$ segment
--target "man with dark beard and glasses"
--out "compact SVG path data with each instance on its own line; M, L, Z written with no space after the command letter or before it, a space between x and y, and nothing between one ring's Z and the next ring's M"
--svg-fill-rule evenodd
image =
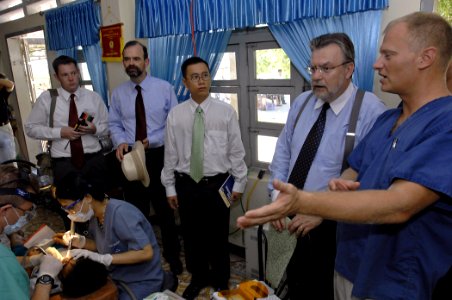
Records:
M167 116L172 107L178 103L173 87L166 81L150 76L145 69L149 66L149 60L147 48L137 41L128 41L123 49L123 65L130 80L117 87L112 93L109 117L109 125L113 142L116 148L116 157L118 161L122 161L130 146L139 140L143 143L146 155L146 164L150 179L149 187L144 187L140 181L124 181L124 192L125 200L135 205L149 220L150 210L150 200L155 211L162 235L163 249L163 256L169 263L172 272L179 275L182 271L182 265L179 256L180 247L174 219L174 213L166 200L166 192L160 180L161 171L163 167L164 153L164 134Z

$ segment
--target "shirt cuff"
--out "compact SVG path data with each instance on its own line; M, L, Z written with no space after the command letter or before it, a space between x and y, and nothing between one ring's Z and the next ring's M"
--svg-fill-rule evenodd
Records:
M52 138L56 139L60 139L62 138L61 133L62 128L52 128L51 130L51 134Z
M243 193L246 187L246 180L242 183L236 181L234 184L233 188L233 192L242 193Z
M176 196L177 195L176 191L175 186L167 186L166 188L165 186L166 192L166 196L168 197L172 196Z
M277 198L280 192L279 190L273 190L271 193L271 201L274 202Z

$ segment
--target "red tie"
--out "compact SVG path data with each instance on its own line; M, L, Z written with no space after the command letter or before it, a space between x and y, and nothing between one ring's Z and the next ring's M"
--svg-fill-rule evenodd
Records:
M83 147L81 138L78 138L78 139L70 141L71 153L71 161L74 166L78 169L80 169L84 166L85 162L84 157ZM68 126L73 128L77 125L78 121L78 115L77 108L75 104L75 95L71 94L70 98L71 98L70 104L69 119Z
M136 100L135 108L136 116L136 134L135 141L141 140L139 141L141 141L147 138L147 130L146 126L145 109L143 99L141 91L141 86L137 85L136 86L137 93Z

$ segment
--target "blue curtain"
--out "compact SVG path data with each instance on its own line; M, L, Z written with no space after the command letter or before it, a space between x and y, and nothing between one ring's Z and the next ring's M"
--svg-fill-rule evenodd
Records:
M87 63L94 90L99 93L108 107L108 98L106 72L106 66L101 60L101 53L99 32L101 21L100 6L91 0L84 0L75 2L61 7L50 10L45 13L48 49L57 51L58 55L66 55L72 57L77 60L77 47L82 46L84 55Z
M61 49L57 51L57 56L59 56L63 55L71 57L77 61L77 47L72 47L74 48Z
M363 11L385 9L388 5L389 0L276 0L191 0L136 0L135 25L137 37L153 37L191 33L190 21L190 2L194 1L193 12L195 31L228 30L249 27L253 27L258 24L272 24L286 22L290 22L307 18L325 18Z
M305 79L310 80L310 76L305 69L310 63L311 52L309 47L309 43L312 38L326 33L339 32L343 32L349 35L355 46L355 69L353 77L353 82L359 87L368 91L372 91L374 72L372 66L376 58L380 31L381 11L365 11L336 17L315 19L311 18L278 25L269 25L270 30L279 44L287 54L298 71L302 74Z
M101 95L108 108L108 97L107 80L106 76L107 72L105 63L102 62L102 51L100 46L100 42L92 45L83 46L83 51L87 64L88 70L90 75L94 90Z
M184 86L182 82L182 76L180 68L184 60L194 55L193 47L190 35L180 35L176 36L168 36L149 39L149 50L151 70L151 75L163 79L169 82L174 86L179 102L183 101L189 98L188 90ZM231 31L219 31L217 32L199 32L195 34L195 38L198 51L197 55L205 60L209 63L211 75L214 76L220 64L223 53L226 48L231 35Z
M91 0L85 0L83 1L79 1L57 8L45 12L46 28L48 46L48 50L57 50L71 48L78 46L92 45L99 41L100 13L100 7Z

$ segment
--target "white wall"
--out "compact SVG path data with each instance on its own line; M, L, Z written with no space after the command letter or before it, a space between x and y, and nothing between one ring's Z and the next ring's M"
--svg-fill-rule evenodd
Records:
M106 26L119 23L123 23L123 34L124 44L131 40L135 40L135 1L106 0L101 2L102 18L103 25ZM125 72L121 62L109 62L107 65L107 75L110 93L116 87L120 84L130 79ZM143 44L147 45L147 39L139 39Z
M383 13L381 25L381 29L380 44L381 44L383 37L383 32L385 28L390 21L407 14L417 11L421 10L421 2L426 2L421 0L389 0L389 8ZM401 99L396 95L384 92L381 91L379 81L380 77L379 77L377 72L375 72L374 81L374 93L381 99L385 102L388 107L396 107L400 103Z

